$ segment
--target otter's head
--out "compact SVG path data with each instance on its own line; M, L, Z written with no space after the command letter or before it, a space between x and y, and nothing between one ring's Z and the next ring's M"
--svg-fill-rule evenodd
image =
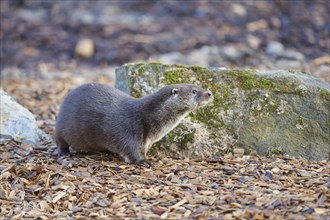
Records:
M172 89L171 91L173 98L174 99L178 100L182 108L182 110L186 110L191 111L197 109L198 107L202 107L213 101L213 95L211 91L207 89L206 90L202 88L192 84L175 84L177 85L172 85Z

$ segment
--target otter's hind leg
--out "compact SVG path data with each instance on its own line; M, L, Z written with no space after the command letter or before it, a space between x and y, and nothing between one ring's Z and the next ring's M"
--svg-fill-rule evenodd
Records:
M55 139L57 147L58 147L59 154L69 154L70 152L69 148L70 146L63 138L58 135L56 135Z

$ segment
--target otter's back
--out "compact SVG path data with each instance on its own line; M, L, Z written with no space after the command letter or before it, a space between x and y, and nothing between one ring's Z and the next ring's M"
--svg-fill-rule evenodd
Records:
M128 101L133 98L113 88L100 84L92 83L80 86L69 93L62 104L56 123L56 133L62 137L67 142L78 150L86 151L95 150L100 150L104 148L103 143L105 142L104 138L108 135L111 135L111 129L115 129L114 124L123 117L120 113L120 104Z

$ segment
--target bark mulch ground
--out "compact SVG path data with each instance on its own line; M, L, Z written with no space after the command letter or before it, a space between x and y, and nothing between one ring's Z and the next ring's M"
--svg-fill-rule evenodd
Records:
M204 219L327 219L330 215L330 163L325 161L313 162L282 156L262 157L255 154L240 156L226 156L214 161L175 160L171 158L151 157L152 169L126 164L116 157L106 154L58 156L55 145L51 140L37 146L11 141L7 141L0 146L0 217L4 219L24 219L28 218L41 219L67 218L76 219L96 218L129 219L146 219L150 218L179 219L185 218ZM68 90L83 82L72 77L70 78L42 81L28 79L12 80L2 80L3 89L16 97L18 101L33 112L41 129L50 134L54 132L55 119L60 103ZM112 83L105 78L99 78L94 81Z

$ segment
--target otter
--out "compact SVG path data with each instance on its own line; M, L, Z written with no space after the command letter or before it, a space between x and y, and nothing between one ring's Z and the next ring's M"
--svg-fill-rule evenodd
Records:
M115 88L103 84L95 83L88 83L80 86L68 93L61 107L56 121L55 138L56 144L60 154L69 153L70 146L78 152L102 151L106 150L120 155L126 163L140 164L149 167L150 163L146 159L146 153L153 143L158 141L179 124L184 117L190 112L200 107L204 106L213 100L213 95L210 90L206 90L192 84L177 84L165 86L154 93L141 98L134 98Z

